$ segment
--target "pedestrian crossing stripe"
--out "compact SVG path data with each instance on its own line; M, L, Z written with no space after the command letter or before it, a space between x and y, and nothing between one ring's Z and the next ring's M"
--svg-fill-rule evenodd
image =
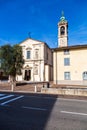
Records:
M0 100L6 99L7 98L15 96L13 95L6 95L8 96L1 97Z
M6 95L4 94L0 94L0 97Z
M21 98L24 97L23 95L19 96L11 94L9 95L4 94L0 94L0 101L4 101L1 103L0 102L0 106L4 106L11 102L12 102ZM5 100L5 101L2 100L6 99ZM16 96L16 97L15 98L15 96ZM10 99L9 100L9 98L10 98Z
M16 100L21 98L25 96L18 96L18 97L11 99L2 103L1 104L1 105L5 105Z

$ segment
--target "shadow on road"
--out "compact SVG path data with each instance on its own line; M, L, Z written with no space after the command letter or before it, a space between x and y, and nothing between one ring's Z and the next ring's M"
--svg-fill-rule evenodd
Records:
M10 104L10 106L5 107L7 106L0 107L1 108L0 113L0 129L3 130L48 130L46 129L45 129L48 121L51 115L51 113L54 107L56 100L58 96L54 95L38 94L26 94L23 96L25 96L24 98L14 102Z

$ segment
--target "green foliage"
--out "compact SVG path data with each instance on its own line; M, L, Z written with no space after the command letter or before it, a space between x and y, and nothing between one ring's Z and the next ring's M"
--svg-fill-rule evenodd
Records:
M17 44L17 45L12 46L10 45L6 45L2 46L0 52L0 56L2 63L2 67L1 67L4 71L5 74L14 76L15 78L16 74L20 75L21 74L21 70L23 66L24 62L22 52L22 47Z

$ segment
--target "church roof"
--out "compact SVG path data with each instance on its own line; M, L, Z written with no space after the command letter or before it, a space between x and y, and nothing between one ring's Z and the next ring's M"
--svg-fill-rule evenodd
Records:
M50 50L50 48L46 42L42 42L42 41L31 38L26 38L26 39L20 42L19 44L20 44L28 40L31 40L45 44Z
M27 38L25 39L18 44L20 44L28 40L31 40L43 43L45 42L42 42L42 41L31 38Z
M51 49L54 51L62 51L66 49L74 50L77 49L83 49L87 48L87 44L83 45L76 45L63 47L55 48Z

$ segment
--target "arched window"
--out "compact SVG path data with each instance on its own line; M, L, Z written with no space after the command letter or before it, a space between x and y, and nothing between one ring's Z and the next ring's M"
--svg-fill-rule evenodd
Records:
M65 34L65 27L63 26L61 26L60 30L60 34L63 35Z
M27 48L26 49L26 59L31 59L31 53L32 51L30 50L33 50L29 47Z
M26 54L26 58L29 59L31 58L31 51L29 50L27 50Z
M83 80L87 80L87 71L86 71L84 72L83 73Z

